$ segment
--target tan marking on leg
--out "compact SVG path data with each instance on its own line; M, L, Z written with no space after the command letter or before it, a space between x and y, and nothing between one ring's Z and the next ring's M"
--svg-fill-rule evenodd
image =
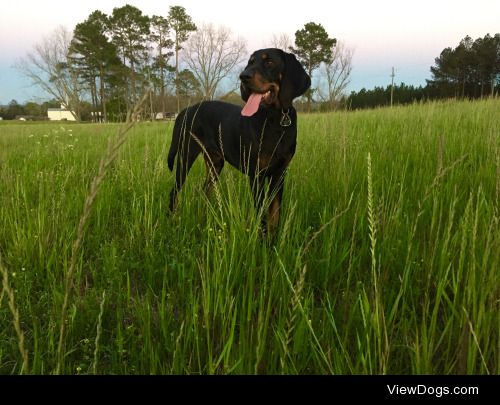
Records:
M279 224L280 212L280 202L279 200L276 196L271 202L269 209L269 214L268 229L271 235L272 234L277 230Z

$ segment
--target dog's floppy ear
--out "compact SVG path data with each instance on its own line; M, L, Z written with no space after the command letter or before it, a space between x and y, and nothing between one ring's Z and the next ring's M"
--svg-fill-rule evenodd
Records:
M311 79L295 56L294 54L287 53L283 51L284 69L280 85L279 98L281 106L284 109L291 107L293 99L297 98L306 92L309 88L311 84Z

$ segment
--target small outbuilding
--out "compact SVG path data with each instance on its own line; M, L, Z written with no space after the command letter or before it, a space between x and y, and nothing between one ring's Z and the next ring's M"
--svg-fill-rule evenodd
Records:
M76 121L75 117L74 116L71 111L66 109L62 104L60 108L49 108L48 111L48 118L49 120L62 121Z

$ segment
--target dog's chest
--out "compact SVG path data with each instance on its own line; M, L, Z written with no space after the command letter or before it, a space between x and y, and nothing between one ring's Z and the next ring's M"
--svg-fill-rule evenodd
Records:
M284 127L280 125L280 115L274 117L257 117L258 119L248 119L241 122L242 134L240 148L240 160L243 171L250 169L250 171L265 171L267 175L271 175L284 169L290 161L295 151L296 139L296 125L292 125L288 127Z
M287 166L293 156L295 149L295 140L289 138L284 130L277 136L271 136L264 138L257 149L258 153L253 157L257 162L257 164L260 169L271 169L278 167Z

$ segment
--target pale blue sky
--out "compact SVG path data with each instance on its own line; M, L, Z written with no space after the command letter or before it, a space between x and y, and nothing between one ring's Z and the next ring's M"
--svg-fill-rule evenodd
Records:
M90 13L97 9L110 14L113 8L122 6L128 3L137 6L146 14L166 15L170 5L183 5L196 23L208 22L229 27L233 33L246 39L249 51L268 45L273 34L287 33L293 38L295 31L310 21L321 23L332 37L339 39L354 50L352 79L350 89L372 88L376 85L387 85L390 81L391 66L395 67L396 74L395 81L418 85L425 84L425 79L430 77L429 69L443 48L456 45L466 34L474 38L500 32L500 0L422 0L418 1L388 0L369 1L353 0L344 1L294 0L283 1L259 0L141 0L120 1L116 0L91 0L72 2L66 0L24 1L4 0L0 6L0 103L4 104L13 99L23 102L41 95L38 91L33 90L12 66L17 59L25 55L42 36L47 35L61 24L72 30L77 23L85 20Z

